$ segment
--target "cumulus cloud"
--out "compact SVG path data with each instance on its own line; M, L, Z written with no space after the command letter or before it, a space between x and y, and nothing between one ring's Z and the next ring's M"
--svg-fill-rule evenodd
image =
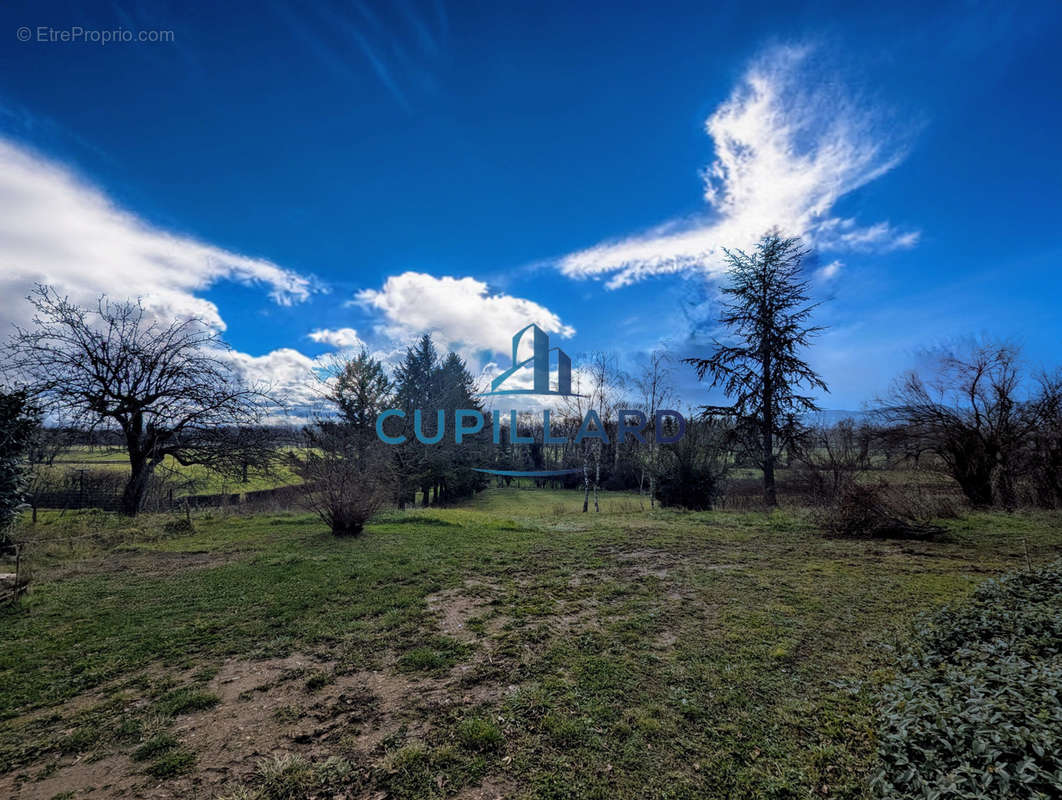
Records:
M510 354L512 336L516 331L533 322L547 332L565 338L574 335L575 329L563 323L558 315L534 301L505 294L491 294L486 283L470 277L437 277L424 273L409 271L388 277L381 289L368 289L357 293L355 302L384 316L382 333L400 342L422 332L431 332L440 344L461 354L467 359L475 352L487 350L495 353Z
M229 351L219 354L246 383L257 387L283 403L283 407L276 410L273 421L295 423L309 419L314 411L321 408L325 384L321 374L322 360L313 358L291 348L281 348L260 356L254 356L238 351Z
M30 319L30 305L16 301L28 293L34 282L48 283L77 303L92 303L100 293L120 298L141 297L150 311L164 317L195 315L219 331L226 327L216 305L195 293L226 279L265 287L276 304L288 305L306 300L316 287L313 280L266 260L250 257L156 228L115 205L107 196L60 165L0 137L0 296L10 299L0 309L0 323L6 331L12 321L23 325Z
M163 319L196 316L218 332L227 327L216 305L196 294L225 279L265 288L274 302L284 306L304 301L318 288L314 280L263 259L253 258L154 227L113 203L104 193L53 161L0 137L0 298L0 335L6 335L12 324L29 326L33 314L29 303L22 300L37 282L48 284L77 304L92 306L101 293L115 299L140 298L149 313ZM223 354L249 382L266 385L297 408L313 403L315 387L314 360L294 350L284 349L256 357L234 351Z
M714 143L716 159L704 172L704 197L710 211L696 222L669 222L641 235L602 244L564 257L558 264L563 273L572 277L605 277L611 289L657 274L702 271L712 276L723 271L722 247L748 249L768 228L777 227L785 234L804 236L809 243L822 249L885 250L915 245L918 232L902 231L883 221L863 228L853 220L838 218L833 211L838 199L884 174L899 162L903 154L886 144L884 121L873 111L858 106L837 83L835 74L824 80L811 66L811 47L775 47L752 64L731 96L710 115L704 127Z
M336 329L321 329L315 330L308 334L308 338L318 343L329 345L336 348L348 350L359 350L365 345L359 337L356 330L348 327Z

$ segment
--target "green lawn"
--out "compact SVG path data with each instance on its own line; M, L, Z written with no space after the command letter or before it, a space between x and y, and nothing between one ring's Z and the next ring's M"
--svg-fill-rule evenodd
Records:
M170 480L174 486L174 495L241 493L275 488L302 482L285 464L276 465L267 473L261 470L249 469L246 482L239 476L223 474L200 465L184 466L168 455L158 467L158 477ZM76 476L79 471L116 471L127 477L130 469L128 455L124 449L119 447L103 447L71 446L62 451L50 466L37 466L51 482L61 481L64 476Z
M36 578L21 610L0 611L0 796L177 797L481 797L601 798L864 797L874 757L874 695L892 676L892 644L906 636L914 614L964 598L980 580L1007 570L1048 562L1062 553L1062 514L975 514L949 522L942 542L864 542L824 538L805 512L750 513L649 511L637 495L604 494L601 514L581 514L581 493L513 489L487 491L462 508L385 513L356 540L337 540L304 515L199 516L192 533L164 520L50 515L21 531ZM58 541L87 531L99 537Z

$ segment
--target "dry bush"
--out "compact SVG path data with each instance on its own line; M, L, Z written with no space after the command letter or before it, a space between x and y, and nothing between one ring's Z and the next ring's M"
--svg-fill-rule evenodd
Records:
M308 446L303 453L291 455L292 466L304 481L300 488L303 504L321 518L336 536L352 536L361 533L365 524L394 494L389 454L381 443L340 423L320 422L306 432Z
M871 431L865 426L859 426L851 419L846 419L831 427L819 426L807 430L796 448L796 461L791 481L795 491L804 497L809 504L820 506L827 506L834 503L857 483L860 476L869 469Z
M883 483L873 485L852 483L840 491L836 499L822 515L821 523L828 532L836 536L856 538L930 538L943 532L943 528L930 522L950 511L925 496L904 491Z

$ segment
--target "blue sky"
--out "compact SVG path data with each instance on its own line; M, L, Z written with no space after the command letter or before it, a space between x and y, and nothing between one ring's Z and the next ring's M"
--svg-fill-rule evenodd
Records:
M74 298L139 293L162 313L200 313L224 330L243 368L298 393L315 357L364 344L385 357L425 328L481 366L505 357L505 341L524 319L548 326L571 354L604 348L631 356L666 341L679 355L704 353L711 335L722 246L743 246L772 224L803 235L817 250L809 272L828 332L810 355L834 390L824 407L854 409L881 392L922 348L970 335L1006 336L1024 344L1030 362L1057 365L1060 359L1062 164L1057 141L1062 124L1062 4L1045 3L786 3L520 4L398 0L386 3L230 3L190 8L180 3L8 2L0 10L0 323L25 322L23 296L35 279L54 283ZM172 43L39 42L39 30L172 30ZM688 401L702 400L689 371L677 371Z

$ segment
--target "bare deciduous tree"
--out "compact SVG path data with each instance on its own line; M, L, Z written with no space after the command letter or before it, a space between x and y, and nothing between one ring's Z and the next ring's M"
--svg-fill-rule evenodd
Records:
M671 357L665 350L654 350L645 357L641 365L641 372L633 378L634 386L640 395L639 399L651 425L654 429L656 411L670 408L676 398L672 382ZM656 496L656 482L659 471L659 447L656 442L655 430L652 430L653 435L647 438L645 448L640 454L641 470L639 482L639 491L643 492L647 477L649 486L650 507L654 507Z
M843 491L853 485L861 473L865 472L870 466L870 447L872 435L867 425L857 426L853 419L847 418L832 426L819 425L806 431L797 444L796 451L798 481L803 482L805 494L814 502L821 504L832 502L838 498Z
M1000 502L1011 508L1015 502L1015 461L1043 417L1036 403L1022 403L1018 397L1021 381L1019 350L1010 344L982 344L970 347L966 353L947 352L935 354L931 375L925 379L916 371L909 372L896 383L881 413L888 422L901 425L913 452L930 452L938 457L972 505L983 507Z
M266 397L245 385L223 358L227 346L198 319L180 319L164 324L151 319L140 302L99 300L94 309L81 308L41 284L29 298L36 311L33 330L18 329L7 349L11 371L26 384L47 412L64 413L72 423L91 429L103 426L119 428L130 461L130 475L123 492L120 510L132 516L139 511L155 469L168 455L182 465L198 464L224 470L270 454L250 432L259 420Z
M614 355L599 351L591 354L587 359L587 365L577 378L574 395L564 399L568 415L581 422L590 410L596 414L605 434L618 406L618 394L624 384L624 375L619 369ZM600 511L598 496L603 448L602 438L594 437L592 442L585 439L581 442L584 492L583 513L588 511L591 488L593 492L595 511ZM593 465L593 479L591 479L591 461Z

